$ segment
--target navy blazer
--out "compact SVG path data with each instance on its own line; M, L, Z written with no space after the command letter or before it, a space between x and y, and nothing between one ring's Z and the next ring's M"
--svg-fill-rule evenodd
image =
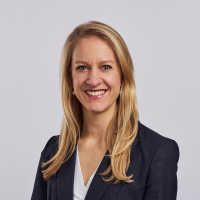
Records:
M130 183L121 182L120 184L115 185L110 183L104 182L99 174L105 170L110 164L110 158L105 155L97 170L86 195L85 200L175 200L177 193L177 165L179 157L179 149L177 143L173 140L162 136L143 125L139 121L139 127L137 136L131 148L130 164L127 173L128 176L132 174L134 182ZM77 147L76 149L68 161L62 164L57 173L47 181L44 180L41 171L41 163L45 162L51 158L55 152L58 141L58 136L53 136L47 143L43 151L42 152L37 172L31 200L73 200L73 188L76 153ZM106 154L108 156L108 150Z

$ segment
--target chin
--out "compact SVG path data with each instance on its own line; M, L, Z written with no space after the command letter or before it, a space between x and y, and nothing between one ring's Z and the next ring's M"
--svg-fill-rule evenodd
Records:
M97 113L101 113L107 110L109 108L104 105L105 106L101 105L98 105L96 104L91 106L86 107L86 110L90 111L88 112Z
M89 109L87 110L93 113L97 113L95 114L99 113L103 113L106 109L99 108L95 108L93 109Z

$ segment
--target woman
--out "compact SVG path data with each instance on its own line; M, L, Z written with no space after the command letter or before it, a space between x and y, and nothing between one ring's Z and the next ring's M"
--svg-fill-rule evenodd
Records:
M119 34L112 28L102 23L93 21L78 26L69 36L63 48L61 60L61 85L62 101L64 117L60 136L54 136L47 143L41 155L32 196L32 200L83 200L114 200L112 199L125 200L133 199L142 200L175 200L177 191L177 179L176 175L179 156L179 151L176 142L170 139L164 137L146 127L139 122L135 83L133 75L133 66L130 54L125 43Z

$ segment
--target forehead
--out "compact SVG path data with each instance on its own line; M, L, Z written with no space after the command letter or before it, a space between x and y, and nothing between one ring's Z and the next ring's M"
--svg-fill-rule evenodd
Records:
M76 45L73 51L72 59L74 60L81 59L86 59L91 60L96 59L94 60L105 59L111 59L116 62L116 57L114 52L112 48L103 40L93 36L94 37L89 37L80 39Z

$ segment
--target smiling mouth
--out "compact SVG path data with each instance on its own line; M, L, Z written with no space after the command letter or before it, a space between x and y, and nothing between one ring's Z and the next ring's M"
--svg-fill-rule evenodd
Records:
M105 90L102 90L98 91L85 91L88 95L93 96L98 96L103 94L107 91Z

